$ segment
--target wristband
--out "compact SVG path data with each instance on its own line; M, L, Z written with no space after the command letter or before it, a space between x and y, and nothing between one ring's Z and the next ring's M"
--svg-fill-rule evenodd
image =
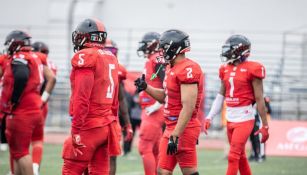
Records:
M47 91L44 91L41 97L41 100L45 103L48 99L50 95Z

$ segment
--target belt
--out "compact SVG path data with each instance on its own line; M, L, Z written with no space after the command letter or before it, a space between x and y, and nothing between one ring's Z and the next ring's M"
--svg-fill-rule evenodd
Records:
M175 121L179 119L178 118L177 116L170 116L166 117L166 118L171 121Z

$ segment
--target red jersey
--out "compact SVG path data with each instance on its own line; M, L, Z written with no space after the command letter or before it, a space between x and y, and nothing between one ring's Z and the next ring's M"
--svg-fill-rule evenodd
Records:
M71 84L71 90L72 92L70 100L70 113L72 117L72 129L76 131L89 129L106 125L115 120L115 117L112 110L112 106L118 97L118 62L115 56L111 52L95 48L86 48L88 49L83 49L77 52L72 59L71 63L73 68L72 69L70 78Z
M203 73L200 66L195 62L187 58L185 58L172 67L168 65L166 71L166 75L163 84L165 91L166 96L165 100L164 113L166 119L165 122L167 126L171 126L175 127L181 110L182 110L181 97L181 92L180 88L181 84L185 84L198 83L198 92L196 104L195 108L192 115L191 119L186 127L193 127L200 126L199 120L197 119L203 92Z
M125 67L123 65L119 64L118 77L120 82L122 82L122 81L127 79L127 71Z
M57 73L57 67L52 61L48 60L47 61L47 65L48 67L53 73L55 76Z
M229 64L225 64L220 67L219 72L219 77L223 82L225 86L226 91L225 96L226 103L228 107L238 107L247 106L255 102L254 91L252 85L252 80L255 78L265 79L265 69L263 65L257 62L253 61L245 61L236 66Z
M123 65L119 64L118 71L118 79L119 83L122 83L127 77L126 78L127 74L127 71ZM118 116L119 103L119 99L117 98L115 98L114 101L112 109L113 111L114 116Z
M155 53L155 54L150 55L145 64L145 67L143 72L145 75L145 79L147 84L153 86L151 87L159 88L163 88L162 81L159 77L154 78L156 79L150 80L152 75L155 73L156 73L156 67L159 62L157 59L157 58L159 55L159 53ZM140 104L142 108L152 105L157 101L145 92L143 91L142 91L139 96L140 98Z
M47 55L43 53L39 52L32 52L35 53L36 56L33 57L38 58L39 58L42 64L47 66Z
M2 73L4 73L7 63L9 59L9 56L5 54L1 55L0 56L0 68L2 69Z
M12 114L20 115L31 114L40 114L41 110L42 101L41 100L40 91L41 85L43 81L43 66L40 60L35 58L35 54L32 52L18 52L12 56L12 59L18 59L28 65L30 71L29 78L21 96L18 104L16 108L12 112ZM2 111L10 112L11 108L11 98L13 91L14 83L14 79L12 71L12 67L11 64L8 64L5 70L3 80L3 89L1 97L1 103L0 107Z
M9 60L9 56L5 54L1 55L0 56L0 66L2 73L0 76L0 95L1 95L3 84L3 80L2 82L3 78L3 75L5 71L5 69Z

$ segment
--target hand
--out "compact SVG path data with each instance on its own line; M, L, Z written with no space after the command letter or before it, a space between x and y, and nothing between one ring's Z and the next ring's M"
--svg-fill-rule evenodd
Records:
M142 77L135 80L134 83L137 89L138 93L144 90L146 90L147 86L147 84L145 80L145 74L142 74Z
M262 126L264 127L260 127L262 128L260 129L254 133L254 135L258 135L260 132L262 136L261 143L264 143L268 140L269 136L269 131L268 133L269 127L267 126Z
M131 141L133 138L133 130L131 124L126 124L128 125L124 126L124 130L126 134L126 135L124 139L124 141Z
M78 154L83 155L83 153L80 148L82 148L86 147L81 141L81 136L78 134L72 134L72 138L73 150L75 156L76 156L77 158Z
M167 155L172 155L176 153L177 153L178 149L177 150L178 142L179 137L175 136L171 135L168 142L167 153ZM174 136L175 137L175 141L174 138Z
M207 136L208 134L208 129L210 128L211 124L211 119L206 118L204 122L204 132Z

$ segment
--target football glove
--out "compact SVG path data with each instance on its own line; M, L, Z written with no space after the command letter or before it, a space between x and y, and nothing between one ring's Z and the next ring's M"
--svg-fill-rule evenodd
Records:
M209 127L210 129L211 123L211 119L206 118L204 122L204 132L207 136L208 132Z
M177 150L178 142L179 137L175 137L175 141L174 138L174 136L170 136L168 143L167 151L167 155L172 155L177 153L178 149Z
M256 135L258 135L260 133L262 137L261 142L261 143L265 143L268 139L269 138L269 134L268 129L269 131L269 126L264 126L262 127L257 131L253 134Z
M131 141L133 138L133 130L131 124L128 124L125 126L124 127L125 136L124 141Z
M72 138L73 150L75 156L77 157L79 155L77 154L82 155L83 155L83 151L82 153L81 148L87 147L81 142L81 136L78 134L72 134Z
M145 74L142 74L142 77L135 80L134 83L137 89L137 91L138 93L146 89L147 88L147 84L145 80Z

